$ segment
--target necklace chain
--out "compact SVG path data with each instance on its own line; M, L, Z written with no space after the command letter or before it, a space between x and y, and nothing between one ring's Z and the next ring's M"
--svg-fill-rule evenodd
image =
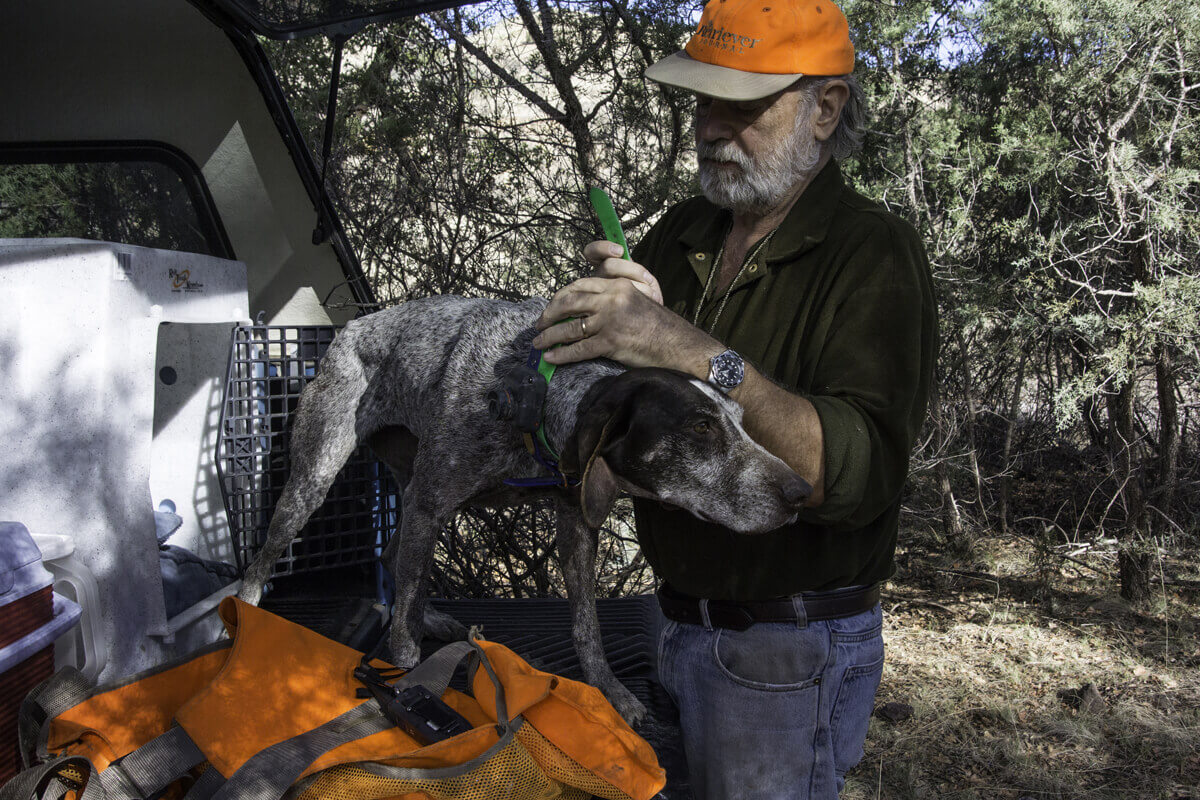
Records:
M726 289L714 318L708 329L708 333L712 333L718 322L734 286L742 275L748 263L752 263L773 236L778 229L778 226L769 232L755 247L748 257L744 258L736 274L730 282ZM721 264L725 248L724 238L715 258L699 302L694 315L693 324L698 327L698 322L704 303L707 298L715 276L720 272ZM726 240L731 231L732 225L726 233Z

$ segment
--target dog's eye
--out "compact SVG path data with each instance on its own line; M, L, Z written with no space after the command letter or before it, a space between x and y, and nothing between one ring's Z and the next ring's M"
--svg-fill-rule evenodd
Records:
M709 433L710 429L710 423L705 420L697 421L693 426L693 430L695 433L703 435Z

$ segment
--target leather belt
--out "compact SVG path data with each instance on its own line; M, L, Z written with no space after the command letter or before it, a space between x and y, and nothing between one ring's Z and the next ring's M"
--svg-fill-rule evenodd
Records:
M879 584L865 587L810 593L762 601L742 602L711 600L707 602L708 619L712 626L740 631L747 629L756 622L795 622L801 619L796 603L802 604L805 620L816 621L848 617L871 609L879 602L880 592ZM703 624L701 600L681 593L665 584L657 591L657 598L664 614L668 619L691 624Z

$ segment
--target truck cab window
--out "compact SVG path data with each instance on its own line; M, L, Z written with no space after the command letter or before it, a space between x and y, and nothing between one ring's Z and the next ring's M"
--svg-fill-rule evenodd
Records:
M114 148L113 153L27 149L0 153L0 238L82 238L231 258L229 247L198 171L191 175L181 174L180 167L195 169L189 162L180 164Z

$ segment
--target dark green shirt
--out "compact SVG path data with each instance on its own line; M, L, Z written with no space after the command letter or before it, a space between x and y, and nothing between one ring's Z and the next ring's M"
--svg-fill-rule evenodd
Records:
M847 187L835 162L831 162L811 182L766 247L736 281L712 334L765 374L813 403L823 427L825 455L825 500L819 507L802 512L799 522L763 535L744 535L645 500L634 500L638 537L650 565L679 592L712 599L753 600L883 581L892 575L902 487L907 477L909 454L924 419L933 374L937 334L936 309L926 255L914 227ZM711 267L729 226L730 216L699 196L671 208L634 250L633 259L646 266L660 282L666 306L692 322ZM724 293L712 292L702 306L698 326L709 331Z

